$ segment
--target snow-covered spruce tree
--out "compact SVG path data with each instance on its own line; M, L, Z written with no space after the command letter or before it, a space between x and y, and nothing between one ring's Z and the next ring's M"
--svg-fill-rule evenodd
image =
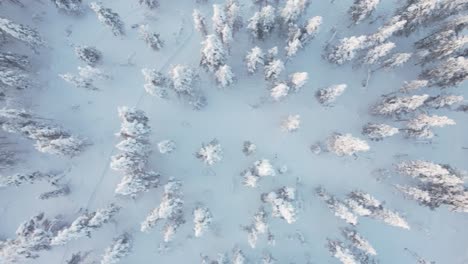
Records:
M370 49L364 57L363 60L363 64L371 65L376 63L380 61L380 60L388 55L396 46L393 42L386 42L384 43L376 46Z
M220 36L221 38L222 31L226 23L226 15L222 6L217 4L213 4L213 13L211 21L212 19L213 30L219 38Z
M387 70L393 69L401 66L407 62L412 56L412 54L410 53L394 53L391 57L387 59L382 62L380 68Z
M172 140L162 140L164 141L160 141L157 146L158 146L158 149L161 154L168 154L173 152L176 148L176 143Z
M55 236L57 220L50 220L45 217L44 213L41 213L24 222L16 229L16 238L3 241L0 240L0 263L23 263L27 259L34 259L39 257L39 252L51 249L51 239Z
M213 218L211 211L206 207L201 206L197 206L194 210L193 212L193 216L194 228L193 227L195 237L201 237L206 230L209 229Z
M399 9L396 12L402 19L407 21L404 27L399 34L403 34L407 36L418 29L429 21L434 14L437 7L437 0L407 0L405 4Z
M295 56L298 51L303 48L303 46L299 38L295 38L290 41L288 41L286 48L285 46L286 54L287 58L289 59Z
M228 50L229 51L231 43L233 40L233 32L231 26L227 24L225 24L221 32L221 41L222 43Z
M90 237L93 230L100 228L105 224L112 220L115 215L120 211L121 207L114 204L111 204L106 207L99 209L94 212L86 212L77 218L67 227L59 231L55 237L51 241L51 245L64 245L70 241L74 240L79 239L86 236Z
M421 160L412 160L401 162L395 166L397 171L401 174L412 177L417 180L416 186L403 186L397 185L397 188L406 196L419 202L421 205L426 206L433 210L443 205L447 205L451 211L460 212L468 212L468 189L464 184L463 178L466 174L446 164L438 164Z
M28 72L30 67L30 63L27 56L17 54L13 53L6 53L0 52L0 84L13 88L18 89L25 89L31 86L30 76Z
M208 34L207 24L205 16L197 9L194 9L192 15L194 26L197 31L204 37Z
M262 49L257 46L256 46L250 50L247 54L244 60L246 64L248 72L252 74L256 72L258 68L258 65L264 65L264 58L265 54L263 53Z
M429 86L438 86L442 88L445 88L459 85L459 84L468 79L468 60L464 57L460 56L455 58L450 58L438 65L432 68L425 70L421 73L419 77L424 80L429 80Z
M321 89L316 92L315 96L319 102L323 105L329 105L334 102L337 98L338 97L343 94L347 87L347 85L345 84L340 84L336 85L333 85L326 88Z
M144 77L145 81L144 88L147 93L153 96L155 96L161 98L166 98L167 96L167 90L166 90L169 85L169 81L167 77L165 75L158 71L154 69L143 68L141 71Z
M199 110L206 106L206 99L202 92L196 86L197 82L199 79L198 73L195 70L188 66L179 64L174 66L173 66L169 72L169 76L171 81L171 87L177 94L179 96L185 99L192 105L194 109Z
M370 148L366 141L360 139L352 136L351 134L347 134L333 133L326 141L326 145L328 150L334 153L339 156L347 156L354 155L358 152L367 152Z
M116 188L115 193L121 195L135 197L139 194L159 185L159 174L147 168L148 157L150 153L149 142L149 135L151 131L146 114L142 111L134 108L120 107L118 110L121 121L121 128L118 134L123 140L115 146L122 152L111 157L110 167L114 170L121 172L124 176Z
M319 198L326 203L328 208L333 212L335 216L345 221L349 224L353 225L357 225L358 221L358 217L348 208L346 204L339 200L335 197L327 192L325 189L321 187L317 187L315 190Z
M376 32L368 36L367 41L368 41L368 45L376 45L385 42L389 38L394 35L401 31L404 27L406 25L407 21L400 16L399 17L398 15L393 17L383 25L382 26L378 28Z
M83 252L81 251L76 252L78 253L73 253L70 258L65 261L66 264L85 264L89 263L84 261L90 261L88 257L89 257L90 252L88 251ZM92 261L91 263L93 263Z
M276 19L276 12L275 8L269 5L263 7L260 11L256 12L249 20L248 23L247 28L256 39L263 40L267 38L275 27Z
M271 98L275 101L280 101L282 100L289 94L290 88L286 83L282 83L282 82L274 85L270 90L270 94Z
M155 9L159 7L159 0L139 0L139 4L148 8L149 9Z
M79 66L78 67L78 73L80 77L94 81L95 79L108 80L112 79L112 77L98 68L87 65L83 67Z
M425 102L425 106L437 109L446 107L447 108L464 101L464 97L460 95L441 94L436 96L432 96Z
M384 138L392 136L398 133L399 133L399 129L386 124L369 123L364 126L362 130L362 134L365 135L370 139L375 141L379 141L384 139Z
M455 56L459 55L462 50L468 42L468 36L459 36L454 30L450 29L445 31L441 30L435 32L416 42L415 43L415 47L421 52L417 53L421 56L420 62L423 64L445 59L451 56Z
M350 249L347 248L343 243L338 240L328 240L327 247L332 256L342 263L345 264L356 264L360 263L353 254Z
M354 213L360 216L366 216L383 222L391 226L399 227L405 229L410 229L410 227L406 220L397 213L386 208L384 208L382 203L378 200L369 194L362 191L351 191L347 196L346 203L350 209L351 208Z
M227 57L226 52L219 38L212 34L207 36L205 40L202 43L201 56L200 65L206 70L210 72L215 72L220 66L225 64Z
M90 66L94 66L101 62L102 60L102 54L99 50L94 47L90 46L76 46L74 50L77 57L84 62Z
M89 6L96 14L98 18L98 20L106 26L110 28L112 32L115 36L125 35L124 27L124 23L123 22L118 14L112 11L112 9L104 7L100 2L91 2Z
M274 167L272 165L268 159L262 159L254 162L254 164L249 168L245 170L240 174L243 178L243 184L244 186L253 187L253 188L257 187L258 181L263 177L274 176L276 175Z
M352 247L353 247L363 252L367 255L371 255L373 256L378 255L376 251L370 243L358 233L355 229L347 227L341 229L342 235L351 243Z
M123 233L123 234L113 239L113 241L110 246L106 248L104 253L102 257L101 264L112 264L120 262L123 258L130 254L130 253L132 249L132 244L133 244L131 235L128 233Z
M168 242L172 240L173 236L177 230L181 225L185 223L184 216L182 208L184 203L182 194L181 190L182 183L172 177L164 187L164 192L162 200L158 208L153 209L147 217L141 224L141 232L149 232L156 224L162 220L165 220L166 222L163 228L164 242Z
M406 131L408 136L412 137L429 139L433 137L434 133L429 128L436 127L443 127L449 125L456 125L455 121L445 116L431 115L424 114L420 114L412 119L407 123L407 127Z
M301 121L300 120L300 115L289 115L288 117L281 122L281 127L283 131L288 132L294 132L298 130L300 126Z
M296 92L300 90L306 83L308 79L308 73L306 72L296 72L294 73L289 75L289 77L288 86L295 90Z
M280 11L280 15L283 25L287 26L288 25L292 23L296 23L297 21L305 11L309 4L310 4L309 0L286 0L286 2L284 8Z
M282 61L279 59L274 59L264 66L264 76L265 80L270 81L276 81L285 68L283 61Z
M22 173L18 173L12 174L8 176L0 176L0 187L4 187L13 186L17 187L26 184L33 184L40 181L46 181L54 185L55 185L59 178L62 176L61 173L52 171L50 172L33 171L33 172Z
M11 133L16 133L21 134L28 138L36 141L35 147L38 151L51 154L68 156L72 157L77 155L84 150L85 146L88 144L84 139L72 135L67 131L58 126L46 123L40 118L35 116L27 111L14 109L4 109L6 108L0 110L0 123L4 131Z
M428 86L428 81L426 80L414 80L410 81L405 81L403 85L399 90L400 92L407 93L415 91Z
M264 65L268 65L269 64L276 59L277 59L278 52L278 48L279 47L275 46L269 49L268 49L264 59Z
M93 81L92 79L82 77L78 75L74 75L70 73L66 73L64 74L59 74L59 78L60 77L65 81L80 89L86 89L95 91L99 90L98 88L94 86Z
M268 229L267 218L267 214L262 206L254 215L252 224L249 225L242 228L247 232L247 238L248 242L251 247L251 248L255 248L257 243L258 237L258 235L265 234L267 233Z
M219 86L223 88L225 88L232 85L235 82L236 78L230 66L226 65L221 65L215 73L216 81Z
M82 14L83 10L82 4L82 0L52 0L52 1L58 9L66 13L74 15L78 15Z
M237 32L242 28L244 23L243 20L241 12L241 8L240 4L238 0L227 0L225 4L224 9L226 16L226 23L232 30L233 35Z
M235 264L248 264L249 262L249 261L242 250L240 248L236 247L233 249L231 261L230 263Z
M58 185L56 189L51 191L45 192L39 195L38 199L45 200L60 197L68 195L70 193L70 189L68 185L66 184L64 185Z
M256 150L256 145L250 141L244 141L242 151L246 156L249 156L253 154Z
M368 41L368 37L363 35L358 37L354 36L349 37L341 39L337 45L332 47L326 48L325 52L326 52L325 58L330 62L336 64L340 65L352 60L355 56L357 51L363 49L367 46L366 42Z
M203 143L201 149L197 152L195 154L196 158L200 159L201 160L206 164L210 166L222 160L223 155L221 146L218 141L217 139L213 139L207 144Z
M139 28L139 35L142 40L152 49L156 51L158 51L164 46L164 42L160 37L160 35L150 31L149 26L147 25L140 25Z
M354 24L358 24L367 18L371 16L372 13L376 8L380 1L381 0L354 0L353 4L350 8L348 12L349 13Z
M284 219L288 224L293 224L296 220L296 210L295 206L296 198L296 189L292 187L287 187L285 186L273 191L266 193L261 194L261 200L266 203L270 203L272 207L272 216Z
M419 108L423 106L425 102L430 96L426 94L421 95L416 95L403 97L393 96L389 96L384 99L379 103L372 107L371 112L377 115L387 115L387 116L404 114L412 112Z
M0 18L0 31L9 36L28 45L33 51L37 53L37 51L41 46L45 46L45 42L37 31L26 25L16 23L8 19L4 18Z

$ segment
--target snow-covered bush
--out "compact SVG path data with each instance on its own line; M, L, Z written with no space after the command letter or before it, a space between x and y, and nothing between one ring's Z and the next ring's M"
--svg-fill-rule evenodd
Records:
M457 95L453 95L439 94L441 95L434 96L425 101L425 105L432 108L438 109L440 108L449 107L455 104L457 104L463 101L465 97Z
M194 209L193 214L193 218L194 226L193 230L194 230L195 237L201 237L205 231L207 229L210 227L212 220L212 215L209 209L205 207L198 207Z
M254 164L248 169L242 172L241 174L243 177L243 183L245 186L252 187L256 187L259 180L263 177L274 176L276 175L274 167L272 165L269 160L265 159L261 159L254 162Z
M290 75L289 76L289 86L295 90L295 91L299 91L307 82L308 78L308 73L306 72L296 72Z
M281 218L285 220L289 224L293 224L296 220L296 213L297 209L295 208L296 196L296 189L292 187L282 187L276 190L261 195L261 200L266 203L270 203L272 207L272 216Z
M222 150L221 146L217 140L215 139L214 139L207 144L202 144L202 148L194 155L199 159L202 160L205 164L209 165L213 165L218 162L222 160Z
M248 242L251 247L251 248L255 248L257 243L258 237L258 235L262 234L266 234L268 230L267 218L267 214L263 208L260 208L255 214L253 218L253 223L248 226L243 227L243 228L247 233L247 238Z
M315 96L320 103L324 105L328 105L334 102L337 98L338 97L343 94L347 87L347 85L345 84L340 84L336 85L333 85L326 88L321 89L317 91Z
M289 115L286 119L282 121L281 126L281 128L285 131L290 132L294 132L298 130L300 126L300 115Z
M110 246L106 248L103 256L102 257L101 264L112 264L120 262L122 258L126 257L130 252L132 249L132 238L129 233L125 233L115 238Z
M256 151L256 145L249 141L244 141L243 148L242 147L242 152L247 156L248 156L252 154Z
M91 66L94 66L102 61L102 54L99 50L94 47L88 46L78 46L74 49L77 57L81 60L87 64Z
M282 100L289 94L290 88L286 83L279 83L272 87L272 88L270 91L270 95L274 101L280 101Z
M370 148L366 141L360 139L352 136L351 134L346 134L334 133L327 139L326 143L328 150L334 153L339 156L348 156L353 155L358 152L367 152Z
M342 235L349 241L350 241L353 247L363 252L367 255L374 255L372 256L378 255L376 251L370 243L364 238L355 230L351 228L343 228L342 231Z
M163 140L158 143L158 149L161 154L168 154L172 152L176 149L176 145L174 141L170 140Z

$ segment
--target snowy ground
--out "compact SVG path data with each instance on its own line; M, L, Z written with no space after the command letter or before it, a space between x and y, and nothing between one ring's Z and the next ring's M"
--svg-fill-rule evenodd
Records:
M74 17L59 13L49 1L30 1L24 9L7 3L1 5L0 15L36 27L49 45L33 60L41 87L21 92L27 107L39 115L52 119L72 132L87 137L93 144L83 154L71 159L36 152L29 141L12 136L29 156L14 171L34 169L62 169L68 171L65 177L71 188L70 195L56 199L38 200L37 196L50 188L46 183L0 189L0 238L13 237L19 223L42 211L50 217L61 214L68 220L74 219L82 208L94 210L114 201L123 206L115 221L94 232L91 238L83 238L41 253L41 257L24 263L62 263L77 251L91 251L97 259L117 234L127 231L134 235L133 252L120 263L200 263L200 254L212 256L239 246L254 264L266 248L281 263L339 263L328 254L326 238L340 238L339 227L345 226L345 222L335 217L315 195L314 188L320 185L342 199L350 190L361 189L372 194L388 207L401 213L409 222L411 230L398 229L371 219L361 218L357 230L370 241L377 251L381 263L416 263L416 259L403 249L409 248L426 259L441 263L468 263L468 220L465 214L450 212L444 207L432 211L404 198L387 181L379 182L374 175L375 169L388 168L398 160L421 159L450 164L456 168L468 169L466 161L468 148L466 113L442 110L436 113L449 115L458 125L435 130L438 135L431 144L417 143L400 135L378 142L369 141L370 151L355 157L339 157L330 153L315 154L310 151L310 145L324 139L333 132L350 133L361 138L361 127L369 121L386 121L369 114L369 106L378 101L381 95L398 89L404 81L414 79L418 72L411 67L376 73L367 88L362 88L361 81L366 75L366 68L354 69L349 65L339 67L329 64L321 58L324 43L331 37L330 30L336 25L340 37L376 29L381 22L349 28L348 1L314 0L305 17L321 15L324 22L317 37L285 66L287 74L299 71L309 72L309 81L301 91L280 102L271 102L261 72L251 76L247 74L242 58L254 45L243 29L235 39L228 64L233 68L238 80L234 86L223 90L216 87L213 77L200 69L201 89L207 94L208 106L197 112L173 95L167 100L152 97L144 91L141 68L154 68L166 73L173 64L199 65L201 35L193 29L191 14L195 7L211 17L211 3L199 5L190 0L162 1L157 11L149 11L138 5L137 1L119 0L103 2L120 15L125 24L126 36L116 37L98 21L90 10L82 17ZM171 176L183 181L184 207L187 223L177 232L168 252L157 252L162 236L157 227L149 234L140 232L139 226L149 212L160 203L163 188L153 189L135 200L116 197L113 190L123 176L109 168L110 156L116 153L115 145L119 140L115 135L121 125L116 111L119 106L134 106L147 112L152 130L151 141L153 150L150 166L161 173L164 184ZM262 236L255 250L249 247L246 234L240 226L251 224L252 217L261 205L260 194L282 186L297 187L301 203L296 222L290 225L278 218L269 219L270 228L276 238L276 246L270 246ZM103 64L98 67L114 78L97 82L98 91L78 89L63 81L57 74L77 71L76 67L85 65L76 58L71 45L91 44L103 52ZM276 168L286 165L289 169L287 173L261 179L258 189L242 186L240 173L261 157L269 159ZM194 238L191 212L201 202L210 209L214 218L212 228L201 238ZM223 160L210 168L193 155L201 146L215 138L219 141L223 150ZM165 40L165 47L159 52L152 51L138 37L131 24L146 23ZM346 82L348 88L332 107L323 107L313 96L319 88ZM302 122L298 132L288 133L280 130L281 121L290 114L300 114ZM163 155L157 151L157 142L167 139L175 140L177 147L174 153ZM277 45L283 55L284 40L275 35L268 41L254 43L265 50ZM391 16L396 1L383 1L373 16ZM257 145L257 152L250 157L242 154L242 143L248 139ZM254 11L250 1L244 0L244 18L250 17ZM467 96L466 84L453 89L455 93ZM25 47L10 45L8 49L15 52L27 52ZM305 236L305 243L301 243L296 237L297 230ZM403 41L398 43L398 49L404 50L410 46ZM123 65L133 53L132 65ZM427 93L436 93L439 88L431 88ZM66 38L66 29L72 33Z

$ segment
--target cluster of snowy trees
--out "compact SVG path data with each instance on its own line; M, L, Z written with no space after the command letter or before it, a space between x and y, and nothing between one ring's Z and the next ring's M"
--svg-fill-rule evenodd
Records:
M405 229L410 229L410 227L406 220L396 212L384 207L382 203L371 195L360 190L353 191L347 194L347 198L343 201L342 201L330 194L322 187L318 187L316 190L318 197L326 203L328 208L334 213L334 215L342 219L353 226L358 224L358 217L369 217L383 222L389 225Z
M133 197L135 197L139 194L159 185L159 173L148 169L148 159L151 152L149 137L151 131L146 114L142 111L135 108L121 107L118 110L121 121L121 128L117 135L123 139L116 146L121 152L111 157L110 167L115 170L125 174L115 190L116 194Z
M398 163L395 169L401 174L410 177L416 181L411 185L396 185L396 188L402 192L406 196L417 201L421 205L426 206L433 210L443 205L448 206L449 210L457 212L468 212L468 189L465 185L464 180L466 173L458 170L446 164L438 164L427 161L419 160L411 160Z

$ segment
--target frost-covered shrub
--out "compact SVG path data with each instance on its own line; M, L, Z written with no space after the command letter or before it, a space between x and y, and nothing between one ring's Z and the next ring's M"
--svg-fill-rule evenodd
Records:
M102 257L101 264L112 264L117 263L119 262L131 252L132 248L132 238L129 233L125 233L115 238L112 243L109 247L105 249L104 255Z
M412 54L410 53L395 53L389 58L385 60L381 63L381 67L386 70L394 69L403 65L412 57Z
M245 186L252 187L256 187L259 180L263 177L274 176L276 175L274 167L272 165L269 160L265 159L261 159L254 162L254 164L248 169L242 172L241 174L243 177L243 183Z
M333 85L326 88L321 89L317 91L315 96L320 103L324 105L329 105L329 104L334 102L337 98L338 97L343 94L347 87L347 85L345 84L339 84L337 85Z
M161 154L168 154L172 152L176 149L176 145L174 141L170 140L163 140L158 143L158 149Z
M212 220L213 217L209 209L205 207L198 207L194 209L193 214L193 218L194 226L193 230L194 230L195 237L201 237L205 231L207 229L210 227Z
M364 126L362 130L362 134L367 136L372 140L379 141L387 137L389 137L399 133L399 129L386 124L369 123Z
M58 126L46 123L41 118L37 117L26 111L14 109L4 109L6 108L0 110L0 120L3 130L8 132L21 134L31 139L36 141L35 148L41 152L72 157L77 155L82 152L87 144L84 139L73 135Z
M328 150L334 153L339 156L343 156L347 155L348 156L353 155L358 152L367 152L370 148L366 141L360 139L352 136L351 134L346 134L334 133L327 139L326 143Z
M59 231L55 237L51 240L51 245L64 245L70 241L73 240L79 239L86 236L90 237L93 230L100 228L107 223L120 211L121 207L114 204L110 204L110 205L104 208L99 209L94 212L86 212L77 218L67 227Z
M222 151L221 146L217 140L215 139L214 139L207 144L202 144L202 148L196 153L196 157L201 160L206 164L209 165L213 165L218 162L222 160Z
M195 109L199 109L203 108L206 104L206 100L201 91L197 89L196 84L199 78L199 77L195 70L188 66L184 65L176 65L171 68L169 75L171 82L171 87L178 95L187 99L189 103L193 105Z
M185 222L182 208L184 203L182 194L181 190L182 183L172 178L168 182L164 187L164 192L162 200L159 206L152 210L146 218L141 224L141 228L140 228L142 232L148 232L157 225L156 224L162 220L165 220L166 222L163 229L164 242L168 242L172 240L173 236L179 227Z
M102 54L99 50L94 47L88 46L79 46L75 47L75 53L78 58L87 64L91 66L94 66L102 61Z
M266 203L270 203L272 207L272 216L284 219L288 224L293 224L296 220L296 210L295 206L296 196L296 192L295 188L291 187L283 187L268 193L261 194L261 200Z
M120 17L117 13L113 12L112 9L104 7L101 3L95 2L91 2L89 5L91 9L95 12L98 18L98 20L106 26L110 28L112 32L115 36L123 35L125 34L124 29L124 24Z

